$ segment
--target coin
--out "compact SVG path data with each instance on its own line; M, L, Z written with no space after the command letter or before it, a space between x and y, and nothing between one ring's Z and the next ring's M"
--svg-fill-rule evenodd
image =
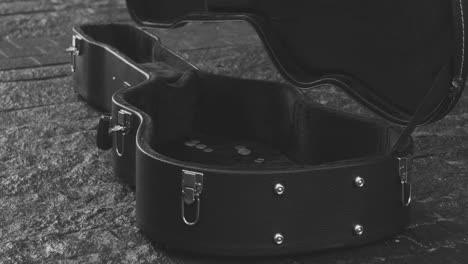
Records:
M255 163L263 163L265 160L262 158L257 158L256 160L255 158Z
M207 146L203 144L199 144L195 146L197 147L195 148L202 150L207 148Z
M242 148L238 150L238 154L245 156L249 155L251 152L252 151L246 148Z
M185 145L189 147L194 147L196 144L192 142L185 142Z

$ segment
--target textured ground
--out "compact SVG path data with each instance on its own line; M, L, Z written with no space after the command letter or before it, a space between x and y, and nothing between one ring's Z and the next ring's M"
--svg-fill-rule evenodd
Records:
M415 184L415 198L412 215L412 224L406 232L390 240L356 249L335 251L318 254L275 259L236 260L203 258L165 252L145 239L135 226L135 197L131 190L117 182L113 177L109 153L98 151L94 144L95 129L99 113L82 102L73 91L67 54L63 51L69 42L72 26L77 23L103 21L129 21L122 1L97 0L0 0L0 263L136 263L236 263L240 262L263 263L445 263L468 263L468 105L468 93L465 93L457 107L443 121L418 129L415 135L418 150L413 179ZM281 80L251 29L244 24L230 23L222 25L216 24L193 25L170 32L158 31L164 42L204 69L224 74L253 78ZM311 98L325 104L354 111L362 110L335 89L324 89L311 92Z

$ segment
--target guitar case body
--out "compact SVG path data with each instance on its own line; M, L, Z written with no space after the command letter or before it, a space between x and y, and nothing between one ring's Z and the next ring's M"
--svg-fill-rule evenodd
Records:
M93 106L110 114L101 116L97 136L98 148L111 150L116 178L135 188L137 224L149 239L168 248L202 254L233 256L268 256L303 253L361 245L391 237L402 231L410 222L412 133L417 126L437 121L453 108L464 88L466 71L464 0L368 1L321 0L317 1L293 0L287 2L267 0L127 0L128 11L140 26L120 24L88 24L75 27L71 51L74 86L77 93ZM160 43L159 38L145 29L149 27L174 27L190 21L219 21L224 20L246 20L256 29L276 67L289 83L239 79L204 72ZM328 108L306 98L305 91L326 85L338 86L359 102L383 118L377 119Z

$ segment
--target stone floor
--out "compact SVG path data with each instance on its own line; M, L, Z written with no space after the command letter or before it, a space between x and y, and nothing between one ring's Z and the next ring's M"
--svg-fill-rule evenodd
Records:
M333 251L317 254L270 259L219 259L192 256L164 251L147 240L138 230L135 223L135 195L129 188L117 182L113 176L109 153L97 150L94 143L98 112L85 104L73 91L68 56L64 51L70 41L72 26L80 23L109 21L130 22L123 0L0 0L0 263L259 263L367 263L468 263L468 105L468 93L464 94L457 106L447 117L436 123L418 129L414 134L417 146L417 156L413 178L415 191L411 226L403 233L389 240L359 248ZM254 32L244 23L194 24L172 31L155 30L165 44L176 50L204 70L241 77L282 81L269 60ZM337 89L329 87L310 93L311 99L327 105L353 111L364 111Z

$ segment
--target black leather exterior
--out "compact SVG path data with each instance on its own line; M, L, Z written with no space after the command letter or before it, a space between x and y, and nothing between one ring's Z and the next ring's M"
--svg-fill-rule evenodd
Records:
M409 207L402 204L402 193L398 157L410 155L412 150L411 138L407 137L404 144L399 145L398 156L389 151L400 135L393 127L375 120L330 110L304 101L299 91L291 87L267 82L232 79L203 73L161 45L157 38L138 28L124 25L87 25L75 28L74 33L81 51L75 57L74 81L77 92L91 104L112 113L111 126L118 125L120 112L131 113L129 131L112 133L112 150L116 177L136 188L137 223L151 240L171 248L198 253L241 256L282 255L361 245L389 237L401 231L409 222ZM243 167L235 164L219 165L208 162L186 160L164 150L163 145L198 129L218 134L233 132L227 136L242 135L249 138L259 138L285 153L292 162L285 165L258 167ZM200 196L200 210L199 221L191 227L182 220L182 170L204 174L203 191ZM279 183L285 185L285 192L281 195L274 193L274 186ZM356 176L365 179L365 184L361 189L355 185ZM275 243L272 238L279 233L285 237L282 244ZM364 228L363 235L356 235L354 227L361 224ZM242 129L236 130L238 123L246 124ZM223 85L223 89L211 89Z
M310 252L334 248L360 245L390 237L401 231L409 222L409 208L401 204L401 188L397 170L398 162L392 157L369 159L365 161L321 168L308 169L301 171L275 171L268 173L225 171L218 171L207 168L190 168L195 171L204 173L206 182L200 203L201 207L200 222L194 226L186 226L182 220L180 209L180 174L185 165L178 163L172 164L161 158L159 162L139 149L137 153L137 222L147 235L154 241L171 248L193 252L220 255L250 256L257 255L279 255ZM359 175L366 179L366 186L362 189L354 187L354 178ZM278 181L286 186L285 194L279 196L274 193L273 188ZM353 227L359 223L366 228L363 236L355 236ZM282 245L276 245L272 239L276 233L284 234L285 240Z

